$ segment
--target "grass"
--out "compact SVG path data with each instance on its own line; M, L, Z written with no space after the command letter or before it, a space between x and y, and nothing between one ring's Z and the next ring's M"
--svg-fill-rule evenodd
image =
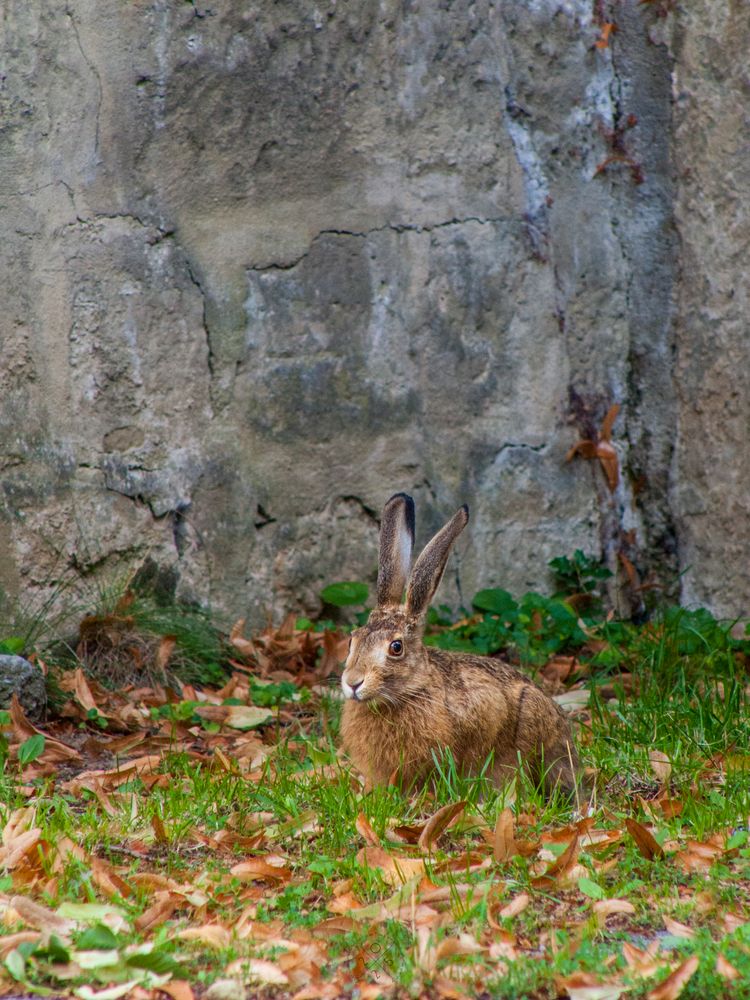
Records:
M461 776L448 756L438 760L435 784L406 796L390 786L365 792L337 750L340 701L323 686L301 701L281 687L265 700L273 719L250 730L232 728L227 713L265 688L240 672L232 694L174 703L162 689L133 691L128 708L140 712L141 726L118 724L123 694L96 689L104 730L82 711L45 726L46 752L23 768L16 759L19 737L6 717L4 729L11 744L0 779L0 903L7 935L27 934L0 946L6 990L87 994L87 988L151 992L167 986L178 1000L200 995L336 996L473 996L550 998L603 984L612 996L645 997L673 970L697 955L698 966L679 994L686 998L739 996L750 991L750 735L748 651L709 617L670 611L659 625L600 624L591 648L574 650L578 665L567 681L591 696L573 712L581 758L596 789L589 823L562 797L545 798L527 782L519 782L511 809L518 852L498 861L493 850L495 824L509 803L484 778ZM194 671L211 664L225 681L226 641L209 620L180 612L191 623L180 634L174 612L150 602L108 609L154 637L176 635ZM429 816L458 800L466 807L426 854L413 842ZM62 768L44 759L54 737L79 748L82 760ZM134 757L150 760L141 771L112 774ZM655 838L651 852L628 827L627 820ZM459 628L480 624L483 643L494 626L482 617ZM29 851L13 850L31 830L37 838ZM457 631L453 622L434 625L438 637ZM301 647L314 637L310 626L296 635ZM266 636L264 650L274 650L274 636ZM112 751L130 738L140 743Z

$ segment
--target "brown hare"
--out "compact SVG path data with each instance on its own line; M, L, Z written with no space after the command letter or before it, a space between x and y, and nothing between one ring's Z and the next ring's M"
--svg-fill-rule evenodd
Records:
M425 547L409 576L414 536L414 502L407 494L397 492L385 505L381 524L377 603L366 624L353 632L341 682L345 699L342 720L343 744L355 766L362 772L369 786L387 783L395 773L406 786L426 779L434 766L434 754L449 749L462 773L478 773L493 753L493 781L500 787L516 774L520 762L535 781L573 793L577 783L577 755L567 720L558 706L524 675L496 658L447 651L423 645L425 614L441 580L451 548L468 521L468 508L463 505Z

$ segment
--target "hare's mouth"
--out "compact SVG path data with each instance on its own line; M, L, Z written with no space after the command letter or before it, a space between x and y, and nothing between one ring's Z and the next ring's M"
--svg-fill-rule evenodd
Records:
M365 690L365 686L362 681L350 684L342 678L342 687L345 698L359 702L369 701L374 697L373 693L370 689Z

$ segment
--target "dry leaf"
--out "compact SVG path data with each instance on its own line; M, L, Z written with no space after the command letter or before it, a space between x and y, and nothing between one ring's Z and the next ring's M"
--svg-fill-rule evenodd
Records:
M664 980L647 994L647 1000L676 1000L687 983L698 969L699 963L698 957L694 955L685 961Z
M542 875L532 880L532 885L538 888L549 888L568 874L575 865L580 850L579 837L575 836L563 854L550 864Z
M390 885L397 886L408 881L412 876L424 874L424 860L393 856L382 848L370 846L363 849L358 853L357 858L359 862L365 864L369 867L380 869L384 878Z
M664 852L662 848L648 829L633 819L628 818L625 821L626 828L635 841L640 853L648 860L652 860L664 857Z
M23 896L15 896L10 901L10 906L19 916L23 922L39 930L49 934L51 933L63 938L70 934L75 927L74 922L58 915L58 914L36 902Z
M739 971L727 960L723 954L719 953L717 957L715 968L717 974L726 980L731 981L740 977Z
M45 742L45 748L39 759L49 763L60 763L74 761L80 761L81 757L78 751L55 739L31 724L26 717L15 691L11 699L10 710L11 722L15 736L20 742L24 742L36 734L44 736Z
M607 917L617 914L627 914L631 915L636 913L634 905L628 901L623 899L605 899L594 902L592 909L596 916L597 922L601 927L605 927Z
M146 934L172 917L182 901L179 897L170 892L160 892L156 894L156 901L134 921L134 928L141 933Z
M418 845L422 851L430 851L441 835L464 810L467 803L463 800L455 803L450 803L437 811L426 823L418 841Z
M650 750L649 757L651 767L656 777L662 784L666 784L671 776L672 766L668 756L660 750Z
M195 927L189 927L184 929L179 932L178 937L183 940L197 940L213 948L220 949L227 948L231 942L231 934L229 930L222 925L213 923Z
M254 881L285 882L291 878L292 872L286 867L270 864L262 858L253 858L233 866L230 871L232 875L243 881Z
M250 660L255 658L256 652L255 646L252 641L246 639L243 635L245 624L245 619L238 619L234 624L230 632L230 642L244 658Z
M622 954L632 974L637 977L648 978L665 964L657 958L660 946L658 940L650 943L645 950L638 948L627 941L623 943Z
M674 936L687 939L691 939L695 937L695 932L688 926L673 919L666 915L663 915L663 921L667 931Z
M496 914L493 913L493 907L489 906L487 912L488 922L493 929L502 931L502 927L497 922L496 918L505 919L510 919L516 916L526 909L530 901L530 896L526 893L520 893L513 898L510 902L498 909Z
M512 810L505 807L498 816L494 830L493 849L493 855L496 862L504 862L519 854L518 846L514 836L514 820Z
M169 995L174 1000L194 1000L194 994L190 983L184 980L174 980L160 984L159 990Z
M361 811L357 818L355 825L358 832L363 838L367 844L376 847L381 846L381 841L365 816Z

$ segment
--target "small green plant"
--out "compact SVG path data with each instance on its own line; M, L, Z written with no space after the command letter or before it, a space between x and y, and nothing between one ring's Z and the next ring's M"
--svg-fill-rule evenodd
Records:
M572 557L563 556L554 558L547 564L552 570L557 588L555 597L563 599L576 598L578 603L584 605L584 609L590 614L601 613L601 595L598 589L602 581L611 578L612 574L599 559L585 555L582 550L576 549ZM583 596L589 599L582 602Z
M480 590L475 596L472 603L479 613L451 628L435 632L425 638L426 643L447 649L464 650L489 655L501 652L510 652L523 662L539 666L555 654L581 647L588 639L580 625L578 617L565 601L529 592L517 602L509 592L498 588Z

